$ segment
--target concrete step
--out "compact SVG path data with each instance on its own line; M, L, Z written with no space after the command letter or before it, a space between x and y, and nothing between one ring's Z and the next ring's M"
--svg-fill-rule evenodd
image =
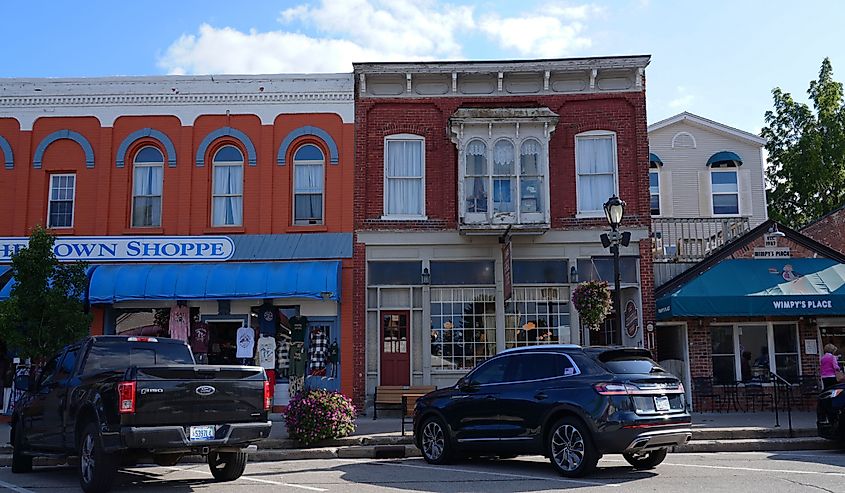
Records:
M727 440L750 439L785 438L818 437L816 428L807 428L793 429L792 434L785 425L778 428L749 427L745 428L693 428L692 440Z
M843 444L816 437L801 437L797 438L761 438L718 440L692 440L683 446L673 447L672 452L742 452L765 451L841 449Z

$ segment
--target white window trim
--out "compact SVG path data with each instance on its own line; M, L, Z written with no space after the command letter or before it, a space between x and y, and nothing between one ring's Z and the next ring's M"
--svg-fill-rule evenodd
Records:
M162 228L164 207L163 201L164 161L158 162L140 162L133 160L131 192L130 221L131 228ZM159 225L157 226L152 225L148 226L144 225L136 225L134 222L134 215L135 197L157 197L154 195L136 195L134 191L135 175L134 170L139 167L162 167L162 195L157 195L161 200L161 207L159 221ZM145 148L154 146L144 146L135 153L135 157Z
M327 179L326 174L327 169L325 163L325 154L322 149L314 144L304 143L297 147L293 154L294 158L292 167L293 177L291 181L292 185L292 196L293 198L291 210L292 215L291 220L293 226L318 226L325 225L326 221L325 197L326 193L326 183ZM320 164L323 169L323 181L320 194L321 196L321 217L318 223L297 223L296 216L296 196L298 195L296 191L296 167L297 163L305 165L309 165ZM318 149L323 156L323 160L297 160L295 159L296 151L307 145L312 145ZM312 195L314 194L299 193L302 195Z
M617 136L616 132L604 130L594 130L580 133L575 135L575 170L576 208L576 218L604 218L605 214L603 210L595 211L581 211L580 206L580 190L579 181L577 146L577 142L579 138L593 138L612 137L613 165L614 192L618 197L619 193L619 186L618 179L619 175L618 162L618 149Z
M393 134L384 137L383 146L383 211L382 220L427 220L426 209L426 142L424 136L413 134L404 133L402 134ZM387 172L388 166L388 141L418 141L422 143L422 152L421 161L422 173L421 177L422 183L422 194L421 215L388 214L388 178Z
M211 227L218 228L236 228L243 227L244 223L244 209L243 205L245 178L245 174L242 173L241 194L214 194L214 171L216 167L221 166L231 167L240 166L243 170L244 166L243 151L239 148L231 144L226 144L216 150L212 159L212 181L210 210L211 220ZM214 224L214 198L225 198L227 197L242 197L241 208L241 220L240 224ZM214 159L221 148L230 146L235 147L241 154L242 160L238 165L233 161L224 161L218 162Z
M50 184L48 192L47 214L46 223L48 229L72 229L75 224L75 211L76 189L77 182L75 173L59 173L50 175ZM68 226L54 226L50 225L50 205L53 201L52 197L53 183L54 179L58 177L73 177L73 195L71 213L71 224Z
M710 326L731 327L734 347L733 353L736 377L741 379L741 368L740 335L739 326L764 326L767 330L767 346L769 350L769 370L776 373L776 358L777 354L797 354L798 370L798 377L804 376L804 370L802 360L800 330L798 321L785 320L774 322L722 322L709 324ZM797 352L795 353L777 353L775 349L774 336L774 324L783 325L793 325ZM727 356L727 353L717 353L716 356ZM711 359L715 354L711 352Z
M680 136L684 135L685 136L689 136L692 141L693 145L692 146L693 149L697 148L697 143L695 138L691 133L684 131L682 131L675 134L672 139L671 146L674 150L676 147L676 139Z
M742 217L741 212L743 209L742 204L740 176L739 168L734 166L725 168L711 167L710 170L710 180L709 209L710 217L719 218ZM737 195L737 214L717 214L714 209L713 196L717 194L720 195L731 195L735 192L714 192L713 190L712 173L725 173L728 172L732 172L736 174L737 192L734 193Z
M663 212L664 210L662 202L663 198L663 181L662 179L659 165L655 168L649 168L649 178L652 173L656 174L658 179L658 204L660 212L659 214L651 214L651 217L656 218L663 217ZM651 197L652 193L649 193L649 205L651 211ZM649 184L649 190L650 188L650 182Z

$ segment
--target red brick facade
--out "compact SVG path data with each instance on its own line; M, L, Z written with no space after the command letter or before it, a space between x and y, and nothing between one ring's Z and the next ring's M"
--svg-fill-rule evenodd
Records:
M841 253L845 254L845 207L841 207L807 226L801 230L803 234Z

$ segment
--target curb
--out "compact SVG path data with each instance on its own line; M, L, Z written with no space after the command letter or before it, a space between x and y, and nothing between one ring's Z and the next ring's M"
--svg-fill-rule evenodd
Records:
M838 449L842 446L837 442L815 437L801 437L796 438L737 439L719 440L693 440L682 446L673 447L671 451L680 453L689 452L742 452L775 451L813 450L828 449Z

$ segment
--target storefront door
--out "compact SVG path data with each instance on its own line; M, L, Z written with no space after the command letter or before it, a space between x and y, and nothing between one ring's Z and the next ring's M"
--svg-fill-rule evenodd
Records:
M380 379L381 385L410 385L410 330L409 323L410 315L408 311L381 312L381 360Z
M691 384L689 376L688 345L687 325L683 324L677 325L658 325L656 338L658 363L665 369L680 379L683 384L687 394L686 399L691 403Z

